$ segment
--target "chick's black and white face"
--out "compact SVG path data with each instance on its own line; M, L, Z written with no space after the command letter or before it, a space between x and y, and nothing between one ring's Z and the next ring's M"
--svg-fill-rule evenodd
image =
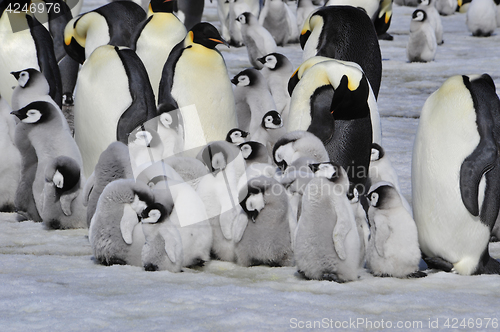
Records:
M420 10L415 10L412 16L412 19L413 21L422 22L426 19L426 15L424 11Z
M246 75L241 75L238 77L238 81L237 86L249 86L250 84L250 78Z
M26 123L36 123L41 119L42 115L40 111L36 109L31 109L26 112L26 118L22 119L21 122Z
M147 204L138 197L138 195L135 195L134 198L133 202L130 205L135 212L139 215L141 215L143 211L143 210L147 208Z
M264 65L268 68L272 70L273 68L274 70L277 64L277 60L275 56L273 55L267 55L265 59L265 63Z
M371 151L371 155L370 160L372 161L376 161L380 159L380 151L374 148L372 148Z
M135 138L133 142L138 145L148 147L150 144L153 138L151 134L147 131L141 130L135 133Z
M281 117L279 113L275 111L271 111L267 113L266 114L263 119L263 127L267 129L275 129L280 128L283 126L283 122Z
M379 199L380 197L378 193L377 192L373 192L369 194L368 199L370 203L370 205L374 207L378 207L379 205Z
M337 173L337 171L333 165L329 163L322 163L318 165L318 169L316 170L315 175L317 177L324 177L328 179L333 179Z
M28 82L30 78L30 76L28 72L26 71L22 71L19 75L18 83L20 87L24 88Z
M242 153L242 155L244 159L248 159L249 157L252 153L252 148L249 144L245 144L241 146L240 149Z
M245 15L241 14L242 15L238 16L237 20L242 24L246 24L246 19Z

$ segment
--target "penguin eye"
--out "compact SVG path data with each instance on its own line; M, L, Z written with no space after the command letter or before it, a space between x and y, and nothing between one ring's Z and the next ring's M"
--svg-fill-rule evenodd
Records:
M31 109L26 112L26 118L25 118L20 122L29 123L35 123L39 121L41 117L41 115L40 111L35 109Z
M379 160L379 151L376 149L372 149L371 152L371 159L372 161L376 161Z
M236 132L232 134L234 135L233 136L237 137L235 138L240 138L241 137L241 133L240 132Z
M376 207L378 203L379 195L379 194L375 192L370 195L370 205L374 207Z
M265 121L268 122L272 122L273 121L273 117L271 116L267 116L269 117L266 117Z
M245 86L249 85L250 81L249 77L245 75L241 75L243 76L238 77L238 85L241 86Z

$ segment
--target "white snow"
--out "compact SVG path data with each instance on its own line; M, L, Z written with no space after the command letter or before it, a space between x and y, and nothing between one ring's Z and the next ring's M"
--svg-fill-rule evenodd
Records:
M5 331L84 331L107 330L237 331L292 330L302 327L357 329L362 330L391 328L397 330L429 330L436 325L443 330L447 319L450 326L476 331L498 328L500 287L500 276L467 276L431 271L427 278L408 280L389 278L375 278L365 271L359 281L342 284L324 281L307 281L300 278L293 267L281 268L258 267L244 268L230 263L214 261L199 269L184 269L184 273L146 272L139 267L123 266L106 267L93 262L86 230L49 231L34 222L16 222L14 214L1 214L0 220L0 330ZM489 73L500 88L500 37L498 31L490 38L473 38L465 25L465 13L442 17L445 43L438 47L435 61L430 63L407 63L405 50L412 8L395 6L390 32L395 41L380 41L384 69L379 99L379 110L382 116L383 144L399 175L402 192L411 204L411 153L420 111L427 97L452 75ZM231 77L249 65L245 49L219 47L226 60ZM278 49L290 58L295 67L300 64L301 52L297 44ZM206 1L205 19L218 26L215 2ZM84 3L84 12L105 2L93 0ZM492 257L500 258L500 244L490 244Z

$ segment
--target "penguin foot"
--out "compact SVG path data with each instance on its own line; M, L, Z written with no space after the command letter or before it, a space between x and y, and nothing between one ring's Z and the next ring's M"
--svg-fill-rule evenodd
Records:
M395 38L394 37L386 32L377 36L379 40L386 40L391 41Z
M120 258L116 257L112 257L107 261L104 260L100 262L102 263L102 264L107 266L116 265L127 265L126 261Z
M204 267L205 263L205 260L204 260L200 258L197 259L191 265L187 266L187 268L191 268Z
M0 212L4 212L9 213L15 212L15 206L12 204L7 203L0 207Z
M150 263L144 266L145 271L158 271L158 269L159 269L157 265Z
M499 237L498 239L495 235L493 235L490 237L490 241L488 242L498 242L500 241Z
M406 277L410 279L411 278L422 278L427 276L427 274L425 272L421 271L418 271L411 273Z
M476 273L473 274L500 274L500 262L497 260L488 255L488 257L483 257L481 260ZM485 265L481 265L482 262Z
M453 264L439 257L423 257L423 259L429 268L441 270L445 272L451 272L453 268Z
M47 229L53 230L57 229L61 229L61 224L59 220L54 219L44 222L44 226L45 225Z
M324 273L321 280L325 280L332 281L339 283L343 283L345 282L344 280L339 278L337 274L333 273Z

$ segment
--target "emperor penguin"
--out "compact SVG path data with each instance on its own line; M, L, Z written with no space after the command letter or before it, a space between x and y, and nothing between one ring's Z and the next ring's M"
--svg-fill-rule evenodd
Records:
M468 29L472 34L473 36L480 37L488 37L494 32L497 27L497 23L496 19L497 15L497 6L493 0L473 0L470 4L466 14L466 22Z
M82 66L78 76L75 98L74 113L75 139L81 151L84 163L84 171L87 178L92 173L100 155L111 143L118 140L126 144L128 143L128 134L145 122L157 116L154 95L144 66L135 52L130 49L109 45L104 45L97 48Z
M368 269L376 276L386 276L402 278L409 277L425 277L426 274L418 271L421 257L418 240L417 229L414 221L409 213L403 206L398 192L392 185L386 182L380 182L375 184L370 188L367 196L369 201L368 215L370 226L370 236L368 244L366 257Z
M445 16L452 15L455 13L458 6L458 2L454 0L437 0L435 5L440 15Z
M269 87L272 96L276 105L276 110L281 116L285 124L287 122L288 118L290 99L290 95L287 86L287 82L292 75L294 70L293 66L289 59L284 55L279 53L271 53L258 59L264 66L260 71L265 78Z
M372 19L377 35L379 40L394 40L393 36L387 33L391 23L393 10L392 11L393 0L380 0L379 4L378 9Z
M37 160L36 171L32 186L33 197L39 214L46 227L53 228L84 227L85 220L82 191L83 185L82 160L80 152L76 143L71 135L66 122L59 109L51 103L43 101L37 101L29 104L23 108L11 113L19 118L21 124L25 125L26 135L36 154ZM61 204L63 214L56 216L53 212L48 210L47 203L44 196L49 195L50 190L46 189L46 178L49 174L49 186L55 185L59 189L54 195L60 202L51 201L51 204ZM58 162L56 159L61 156L71 160ZM55 170L51 173L47 170L50 166Z
M270 157L272 154L273 148L275 144L286 132L283 121L279 113L275 110L271 110L264 115L261 122L261 126L252 134L251 139L253 141L261 143L267 147Z
M306 21L312 12L316 10L318 7L314 4L312 0L297 0L296 16L298 31L301 31L305 21Z
M380 126L377 118L378 110L375 111L376 103L369 83L366 76L357 66L331 59L333 60L320 62L307 69L293 90L289 118L287 126L287 131L306 130L317 136L322 142L328 152L330 161L337 163L345 169L351 182L358 186L364 186L368 176L367 172L370 160L371 143L380 137ZM364 189L358 188L361 194L365 194Z
M115 265L113 264L126 265L143 266L141 256L143 247L145 242L145 238L139 218L147 206L151 206L154 202L154 196L151 190L145 183L137 182L133 179L119 179L108 184L103 191L99 198L95 213L92 218L89 230L89 240L95 260L104 265Z
M82 65L90 56L95 49L102 45L125 46L129 47L131 42L131 37L134 31L146 18L146 13L139 5L131 1L115 1L104 5L96 9L77 16L67 23L64 32L64 38L66 53Z
M183 23L176 17L174 13L178 0L170 0L166 1L160 0L152 0L149 5L148 17L136 27L131 39L131 43L130 48L135 51L145 66L153 92L157 97L163 67L173 47L185 38L187 31Z
M0 212L15 212L15 201L16 193L20 179L21 173L21 155L19 150L14 143L15 139L16 124L14 118L10 113L12 110L6 101L0 96L0 155L9 157L4 159L0 166L0 181L1 185L0 190Z
M147 271L161 271L182 272L183 254L182 240L178 231L169 218L173 209L173 201L171 197L160 200L154 201L146 207L140 215L143 233L145 238L145 242L142 248L141 259L143 267Z
M240 204L243 210L233 228L236 259L237 264L244 266L262 265L277 266L291 266L293 262L293 252L291 244L290 229L288 221L288 199L284 189L275 179L265 176L261 176L249 180L240 200Z
M231 81L235 85L234 92L236 112L238 120L239 128L250 133L250 137L258 130L264 116L268 111L276 109L274 101L264 76L256 68L247 68L236 75Z
M328 153L320 139L315 135L309 132L297 130L299 131L295 131L289 132L280 138L273 147L273 159L276 165L280 168L282 172L286 170L288 166L300 158L307 157L314 159L317 163L330 161Z
M0 93L10 106L13 92L13 88L17 85L16 78L9 73L20 71L30 67L39 70L46 78L49 85L50 95L60 108L62 104L62 89L61 76L55 56L52 37L45 27L35 18L23 12L9 12L5 10L10 1L4 1L0 6L0 43L2 46L0 50Z
M119 141L115 141L110 144L101 154L95 167L94 171L87 180L84 187L84 204L87 208L87 226L88 228L96 209L98 200L104 189L110 182L120 179L129 179L133 178L133 175L129 152L127 145Z
M158 106L160 113L164 112L165 106L179 108L184 126L184 150L200 147L211 141L224 140L227 133L230 129L238 127L233 92L224 59L215 46L222 44L227 44L214 26L205 21L194 26L183 41L177 44L171 52L163 68L159 91Z
M291 10L285 0L266 0L259 16L259 22L265 29L269 31L278 46L284 46L290 42L298 42L298 31L295 14Z
M407 52L407 57L409 62L429 62L434 60L437 49L437 45L436 36L433 28L428 19L427 13L424 10L418 9L413 12L410 27L410 32L406 48Z
M500 101L497 95L494 82L488 74L465 76L453 76L446 80L441 87L428 98L423 107L415 140L412 161L412 183L413 213L418 231L419 244L425 260L429 267L455 272L462 275L483 274L500 274L500 264L489 255L488 244L499 209L500 202L498 199L500 163L498 156L498 144L500 117Z
M347 196L349 188L349 181L346 173L341 166L333 163L321 163L309 165L315 176L306 186L302 202L302 212L295 233L294 257L299 273L308 279L336 281L340 283L357 280L360 270L361 245L354 214Z
M241 144L245 142L246 142L249 133L238 128L233 128L227 133L226 137L226 141L237 145Z
M238 183L245 173L245 163L240 150L237 146L225 141L217 141L209 144L201 150L197 157L200 160L207 166L210 174L203 177L198 185L197 191L205 205L207 214L212 228L213 237L212 256L220 260L234 262L235 258L233 236L232 231L235 220L241 211L239 203L239 198Z
M421 9L425 11L427 15L428 22L433 26L435 33L436 37L436 41L438 45L442 45L444 43L443 38L443 28L441 20L439 13L435 7L435 0L421 0L419 5L418 5L417 9Z
M242 34L243 42L246 46L250 64L260 70L263 66L257 59L268 54L276 51L277 45L271 33L260 24L257 18L251 12L245 12L237 17L237 19L242 25Z
M300 39L300 43L303 50L303 61L317 55L333 58L339 60L354 62L358 64L367 77L376 99L378 96L382 74L382 59L376 31L372 22L363 10L349 6L328 6L317 10L306 20L302 29Z
M382 146L374 142L372 145L369 170L368 171L371 184L375 184L379 182L386 182L391 183L400 195L401 200L403 205L411 215L412 214L412 210L410 205L406 199L403 195L399 185L399 178L390 160Z

